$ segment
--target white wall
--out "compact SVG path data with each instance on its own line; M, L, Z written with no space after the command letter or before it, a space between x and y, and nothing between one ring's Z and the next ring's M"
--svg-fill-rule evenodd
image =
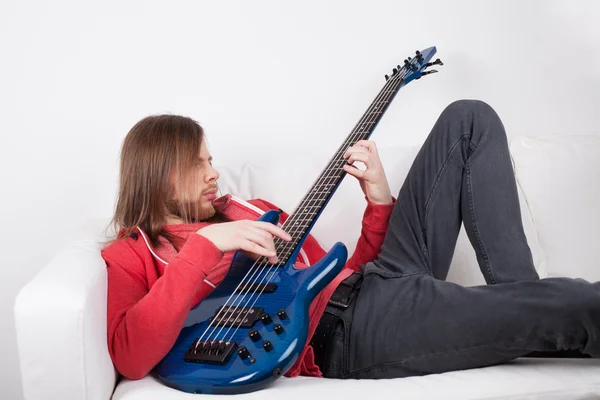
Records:
M194 117L206 128L214 158L221 164L234 157L267 157L271 150L309 152L316 147L334 150L352 128L384 81L382 76L416 50L435 45L445 64L440 73L412 83L402 90L372 137L380 147L399 143L420 144L445 105L458 98L479 98L491 104L504 120L509 136L600 132L600 3L592 1L344 1L263 2L139 1L0 1L0 7L0 113L2 196L1 203L3 274L0 285L0 398L21 399L12 309L17 291L41 269L55 251L73 238L79 225L91 217L109 218L115 201L119 145L130 127L145 115L163 112L180 113Z

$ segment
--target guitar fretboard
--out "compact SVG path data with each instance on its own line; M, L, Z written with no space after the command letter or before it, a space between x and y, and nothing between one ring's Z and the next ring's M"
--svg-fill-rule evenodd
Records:
M396 75L387 81L383 88L378 94L366 112L332 157L322 172L312 185L310 189L282 226L284 230L292 236L292 241L287 242L276 237L275 244L280 263L285 263L302 239L306 235L343 178L347 172L342 168L346 161L343 157L346 150L361 140L368 139L381 119L396 94L404 83L402 77L403 70L399 70Z

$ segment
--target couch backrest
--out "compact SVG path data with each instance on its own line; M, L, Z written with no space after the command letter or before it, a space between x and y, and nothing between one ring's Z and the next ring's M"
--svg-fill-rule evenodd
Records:
M600 280L600 269L597 265L600 255L600 210L597 206L600 199L600 135L569 135L565 136L535 137L522 136L510 141L511 155L518 187L523 224L536 268L541 277L554 276L582 277L593 281ZM274 155L268 159L249 157L248 161L237 165L233 162L221 167L223 188L244 198L262 197L278 205L286 211L291 212L329 161L331 153L318 150L312 154L298 154ZM366 204L356 178L348 175L341 184L311 232L327 250L337 241L344 242L351 254L360 232L360 221ZM459 236L448 280L468 286L485 283L479 270L474 251L463 229ZM419 147L396 146L378 149L393 193L397 195Z
M550 277L556 276L579 277L592 281L600 280L600 183L600 136L586 135L569 135L537 138L521 137L511 142L511 152L516 168L516 175L527 201L527 206L536 228L538 239L546 260L546 275Z
M15 315L25 399L59 398L64 399L107 399L114 387L115 375L106 346L106 270L99 252L98 240L104 240L108 219L87 221L80 231L81 240L62 249L46 267L19 293L15 306ZM521 211L525 230L539 276L578 276L591 280L599 280L600 269L596 267L600 254L600 213L597 206L600 187L598 176L600 169L600 136L571 136L551 138L520 138L511 142L511 149L519 191ZM220 186L223 193L232 193L244 199L260 197L273 202L286 211L291 212L329 160L330 154L317 152L309 155L294 154L252 159L242 164L232 161L216 166L221 174ZM326 250L340 240L353 252L360 230L360 221L366 204L356 178L347 175L311 232ZM484 284L474 252L463 230L458 241L448 280L467 285ZM393 194L397 195L419 147L390 147L379 150Z

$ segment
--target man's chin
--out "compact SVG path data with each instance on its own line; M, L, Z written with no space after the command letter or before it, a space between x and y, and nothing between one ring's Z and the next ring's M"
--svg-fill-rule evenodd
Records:
M216 215L216 211L210 201L203 201L200 208L196 210L190 210L192 211L189 216L190 223L194 223L203 222L211 219ZM185 220L183 216L176 212L175 213L180 219Z
M210 202L208 204L203 206L199 212L199 213L195 219L196 221L201 222L202 222L211 218L216 214L216 210L215 209Z

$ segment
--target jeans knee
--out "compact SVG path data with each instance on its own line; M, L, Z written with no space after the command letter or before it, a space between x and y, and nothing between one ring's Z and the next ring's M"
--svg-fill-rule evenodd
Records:
M461 99L453 102L446 107L442 114L442 120L454 126L458 126L461 131L459 134L463 135L466 131L475 135L472 139L477 147L482 137L487 136L489 131L493 140L500 140L507 143L506 134L503 124L498 115L492 107L484 101L472 99Z
M494 109L487 103L481 100L473 99L460 99L462 100L457 100L451 103L445 108L444 113L450 113L456 115L469 116L486 114L488 115L492 114L496 114Z

